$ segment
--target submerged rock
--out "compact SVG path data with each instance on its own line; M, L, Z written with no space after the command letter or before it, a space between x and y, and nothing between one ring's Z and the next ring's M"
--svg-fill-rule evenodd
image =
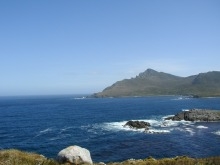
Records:
M165 120L182 121L180 120L191 121L208 121L206 122L213 121L220 121L220 110L210 110L196 109L192 109L192 110L180 112L175 115L171 117L166 118Z
M129 126L130 128L141 129L143 128L148 129L149 126L151 126L150 123L142 121L129 121L123 126Z
M69 147L68 147L62 150L58 153L57 159L59 163L64 163L68 162L68 163L80 165L78 164L91 164L91 165L93 164L90 154L89 150L88 150L84 148L82 148L78 146L71 146Z

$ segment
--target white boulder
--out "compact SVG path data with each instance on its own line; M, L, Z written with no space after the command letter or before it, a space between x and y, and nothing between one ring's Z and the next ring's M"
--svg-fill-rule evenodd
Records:
M91 164L91 165L93 164L90 154L89 150L86 149L75 145L74 146L70 146L64 149L59 152L57 158L59 163L64 163L68 162L74 164Z

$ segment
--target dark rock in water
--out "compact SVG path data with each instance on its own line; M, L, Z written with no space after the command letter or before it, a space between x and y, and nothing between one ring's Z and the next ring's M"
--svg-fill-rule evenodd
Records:
M142 121L129 121L123 126L129 126L130 128L141 129L143 128L148 129L149 126L151 126L150 123Z
M196 109L192 109L192 110L180 112L178 113L174 116L166 118L165 120L169 120L178 121L182 120L189 121L208 121L206 122L213 121L220 121L220 110L208 110Z
M197 95L193 95L192 98L201 98Z

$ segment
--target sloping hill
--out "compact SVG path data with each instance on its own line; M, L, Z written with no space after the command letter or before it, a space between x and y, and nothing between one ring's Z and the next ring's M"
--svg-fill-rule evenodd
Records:
M113 97L134 96L160 95L187 95L210 96L220 96L220 72L216 71L205 73L200 73L200 74L187 77L181 77L162 72L158 72L148 68L145 72L141 73L137 76L135 78L127 79L122 80L115 83L112 86L108 87L101 92L93 94L93 97Z

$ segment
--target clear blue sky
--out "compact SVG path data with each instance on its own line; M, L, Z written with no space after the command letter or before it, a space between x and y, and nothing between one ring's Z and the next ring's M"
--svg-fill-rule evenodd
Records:
M97 92L119 80L133 77L149 68L169 73L180 76L188 76L194 74L215 70L220 71L220 0L214 0L113 0L64 0L0 0L0 95L28 95L51 94L67 94L90 93Z

